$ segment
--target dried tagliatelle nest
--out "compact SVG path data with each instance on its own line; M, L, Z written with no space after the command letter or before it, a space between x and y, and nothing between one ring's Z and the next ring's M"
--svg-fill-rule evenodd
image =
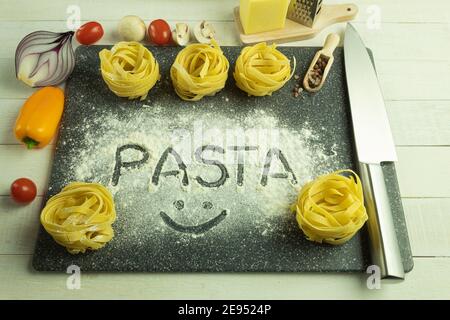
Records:
M300 192L297 201L293 206L298 224L300 228L309 240L321 243L323 242L335 245L344 243L353 237L356 233L364 224L368 218L364 204L363 192L360 180L356 173L350 170L342 170L325 175L319 177L315 180L305 185Z
M132 42L120 42L114 45L111 50L103 49L99 54L101 65L101 73L103 78L110 90L120 97L126 97L130 99L140 98L140 100L144 100L147 96L149 92L160 78L159 65L151 52L140 43L131 41Z
M113 199L111 193L102 185L95 183L73 182L62 189L62 191L49 199L41 213L40 220L44 228L53 238L57 243L65 247L72 254L83 253L87 250L96 250L101 248L114 237L112 225L116 218L116 213Z
M171 79L177 94L181 99L189 101L197 101L201 99L205 96L209 96L213 95L224 88L228 76L229 62L216 42L212 39L211 44L193 44L189 45L179 52L170 70Z
M296 63L295 56L293 71L291 71L290 60L284 54L277 50L275 44L269 46L264 42L243 48L236 62L235 69L233 74L237 85L240 89L248 93L248 95L261 96L270 95L284 86L286 82L290 80L295 69Z

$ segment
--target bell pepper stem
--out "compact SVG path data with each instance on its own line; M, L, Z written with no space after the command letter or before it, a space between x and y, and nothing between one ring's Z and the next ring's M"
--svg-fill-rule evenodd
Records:
M23 143L28 147L26 148L30 150L36 147L39 143L31 138L27 137L26 136L23 140Z

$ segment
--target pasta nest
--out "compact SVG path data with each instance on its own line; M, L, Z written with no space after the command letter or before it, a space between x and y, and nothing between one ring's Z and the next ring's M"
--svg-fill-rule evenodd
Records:
M335 245L344 243L353 237L356 232L364 225L368 218L364 204L363 192L360 180L356 173L350 170L341 170L333 173L321 176L305 185L300 191L297 202L293 207L299 227L305 234L309 240L321 243L323 242Z
M160 78L159 65L150 51L141 44L137 42L119 42L112 47L111 50L103 49L99 54L101 65L101 73L103 78L110 90L120 97L126 97L130 99L140 98L140 100L144 100L147 96L150 90Z
M290 60L284 54L277 50L275 44L269 46L264 42L243 48L236 62L233 75L236 81L237 86L242 90L248 93L248 95L259 96L271 95L275 91L281 88L292 76L296 66L296 61L294 56L294 65L292 73L291 71Z
M84 253L87 249L94 250L100 249L109 241L113 238L114 234L112 224L116 218L116 213L112 196L110 192L102 185L94 183L73 182L62 189L62 191L49 199L41 213L40 220L44 228L53 238L57 243L65 247L72 254Z
M179 52L170 70L170 74L175 91L180 98L187 101L197 101L201 99L205 96L209 96L213 95L224 88L228 76L229 62L225 56L217 43L213 40L211 45L207 44L193 44L189 45Z

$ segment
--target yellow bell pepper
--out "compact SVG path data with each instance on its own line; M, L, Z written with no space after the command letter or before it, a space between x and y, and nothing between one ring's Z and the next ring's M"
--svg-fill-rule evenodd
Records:
M31 95L26 101L22 107L16 121L14 133L17 139L28 147L28 149L44 147L50 143L56 132L63 112L64 104L64 94L62 89L55 87L44 87Z

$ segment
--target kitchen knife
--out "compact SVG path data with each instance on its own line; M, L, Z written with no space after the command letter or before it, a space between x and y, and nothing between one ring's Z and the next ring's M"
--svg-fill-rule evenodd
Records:
M368 215L368 228L370 239L372 263L380 268L381 278L404 278L404 270L398 243L381 163L396 161L397 159L395 148L386 112L383 97L379 87L376 73L367 50L359 35L352 25L348 24L345 34L344 47L345 67L355 143L359 164L359 170L364 192L365 202Z

